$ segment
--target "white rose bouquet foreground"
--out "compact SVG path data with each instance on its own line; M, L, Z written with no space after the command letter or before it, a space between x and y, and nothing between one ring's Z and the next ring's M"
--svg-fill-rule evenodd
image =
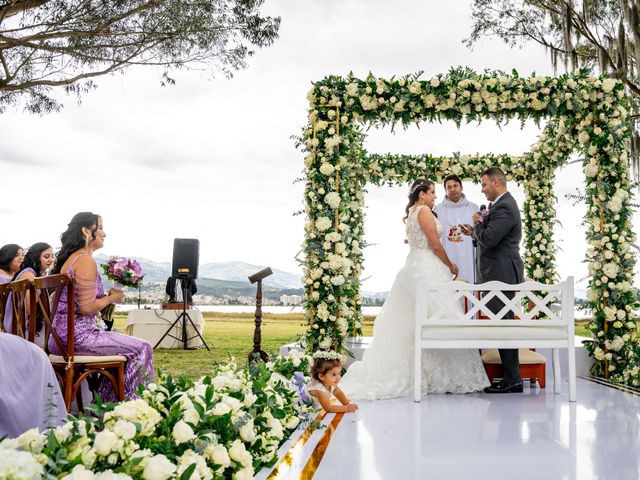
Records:
M0 479L129 480L169 480L251 479L257 471L276 462L278 448L301 422L311 419L313 404L301 396L292 375L299 376L309 365L308 356L295 352L287 358L280 357L268 365L256 364L239 371L234 361L216 368L213 375L194 380L168 376L140 391L141 398L116 404L98 404L93 410L95 416L69 420L66 424L41 434L34 428L13 439L5 439L0 444Z

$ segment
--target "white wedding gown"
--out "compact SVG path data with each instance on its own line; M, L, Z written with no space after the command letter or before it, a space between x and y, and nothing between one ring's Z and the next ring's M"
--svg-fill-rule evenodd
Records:
M451 272L431 249L418 221L418 213L422 206L418 206L408 217L406 227L410 250L404 267L399 271L381 311L375 320L373 340L369 348L365 350L362 361L352 363L339 385L351 400L372 400L408 396L412 394L413 384L413 347L416 280L425 278L435 283L452 281ZM480 391L489 384L478 350L422 350L422 382L423 394L434 393L464 393ZM436 218L437 229L440 236L443 227Z

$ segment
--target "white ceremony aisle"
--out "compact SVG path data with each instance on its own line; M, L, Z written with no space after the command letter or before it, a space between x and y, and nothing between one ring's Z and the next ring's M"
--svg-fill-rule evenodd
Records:
M307 438L296 434L281 448L280 461L273 470L265 469L256 479L314 479L318 480L345 479L474 479L478 480L515 479L521 480L560 479L640 479L640 415L640 393L620 390L578 378L577 404L569 404L565 381L563 394L554 395L552 389L529 389L526 382L524 394L494 395L479 394L461 395L432 395L417 404L407 398L374 402L361 402L359 411L354 414L327 414L322 421L329 428L317 430Z

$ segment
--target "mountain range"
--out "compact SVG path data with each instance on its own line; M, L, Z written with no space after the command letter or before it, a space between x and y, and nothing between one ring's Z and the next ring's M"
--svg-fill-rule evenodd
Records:
M259 266L237 261L228 261L226 262L215 262L199 265L198 270L199 280L212 279L238 283L242 282L250 285L247 277L267 267ZM171 274L171 262L158 262L138 257L132 257L139 262L145 275L145 283L164 283ZM262 281L265 287L285 290L302 288L301 276L288 272L272 268L273 274ZM98 264L106 262L109 257L99 254L95 256Z

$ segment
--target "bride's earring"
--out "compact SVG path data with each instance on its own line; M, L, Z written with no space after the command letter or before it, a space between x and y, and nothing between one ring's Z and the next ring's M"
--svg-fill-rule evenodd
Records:
M87 249L90 243L90 239L89 235L86 235L85 238L85 246Z

